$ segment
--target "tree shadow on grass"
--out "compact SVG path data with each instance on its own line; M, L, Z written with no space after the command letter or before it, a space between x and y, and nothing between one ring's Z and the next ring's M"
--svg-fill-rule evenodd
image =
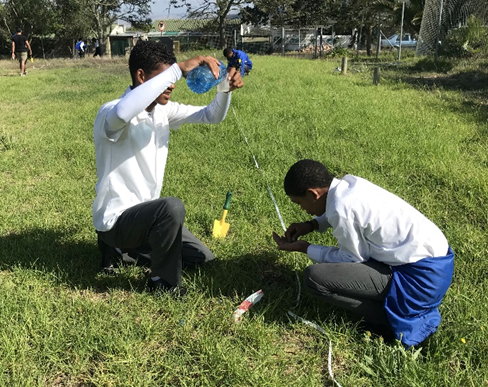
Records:
M348 314L331 307L307 294L302 286L302 271L280 261L278 254L273 252L265 252L258 254L244 254L232 256L225 260L217 260L193 269L184 270L184 281L197 288L197 291L212 297L222 296L236 300L236 306L247 297L259 289L263 290L263 300L254 307L252 313L261 313L266 320L286 324L292 319L287 313L288 309L297 315L337 327L349 319ZM0 238L0 270L11 270L18 268L25 270L32 270L52 275L60 282L74 289L87 289L101 293L114 289L143 292L146 288L146 276L142 268L122 268L120 274L115 276L100 275L101 258L97 248L95 232L92 242L76 241L76 231L34 229L23 233L13 233Z
M0 76L9 77L19 77L20 75L18 71L16 72L12 72L8 73L0 74Z
M194 281L202 292L207 292L210 297L220 296L236 299L236 307L247 297L258 290L262 290L264 294L262 300L250 309L250 314L258 313L263 315L265 320L285 325L292 321L297 321L289 312L323 326L330 326L333 330L342 331L349 329L356 331L361 335L367 330L379 334L381 328L371 324L367 324L344 310L331 306L309 294L303 286L303 269L293 269L293 265L289 265L280 260L278 253L270 252L255 254L244 254L232 257L228 260L218 260L193 271L186 272L188 277Z
M430 58L425 58L414 63L413 65L401 63L378 63L374 65L385 71L382 76L388 79L402 83L406 83L419 90L442 91L455 91L461 93L464 100L460 106L457 102L453 103L451 109L465 114L469 114L473 116L474 120L484 124L488 118L488 104L487 100L488 90L488 64L482 62L477 67L463 70L456 70L454 61L447 59L440 59L436 61Z
M487 100L488 92L488 70L482 69L453 73L423 72L423 69L414 67L408 73L408 75L401 77L402 82L409 84L418 89L436 91L434 90L456 91L462 93L463 97L463 101L460 106L457 102L453 103L451 109L464 114L469 114L475 120L481 123L485 123L488 119L488 104Z
M225 260L217 259L194 270L188 270L185 274L203 289L205 289L212 295L222 295L228 297L237 296L244 299L254 292L261 289L266 294L273 298L283 298L288 295L292 296L292 293L297 291L297 283L296 276L291 268L278 261L276 253L248 253L229 257Z
M99 266L96 243L91 244L85 241L74 241L76 232L67 230L32 229L21 233L13 233L0 237L0 267L4 270L9 270L15 267L28 270L35 270L54 273L58 279L70 283L75 286L90 286Z
M116 276L100 275L101 257L97 247L95 231L93 235L93 242L77 239L77 230L33 229L20 233L13 233L0 237L0 270L10 270L17 268L54 274L58 281L63 282L74 288L89 288L98 292L104 292L112 288L141 291L145 289L145 277L143 269L127 267L121 268ZM271 252L256 254L251 253L231 256L224 260L218 259L193 269L186 269L184 273L185 281L188 281L209 294L243 298L260 289L264 291L267 298L282 301L285 308L295 305L298 289L298 278L301 278L301 272L296 274L292 267L279 261L277 253Z
M57 229L32 229L24 232L13 233L0 237L0 270L10 270L17 267L21 269L32 270L55 274L56 278L75 287L94 287L98 291L105 291L108 287L96 285L102 283L116 285L123 282L114 278L125 277L133 271L130 267L121 268L117 276L105 276L106 280L100 280L101 256L97 248L96 233L93 233L93 241L79 240L77 230ZM296 288L296 279L292 270L288 267L276 262L276 255L270 254L245 254L222 260L217 260L194 269L187 269L184 274L192 282L198 277L202 285L209 288L214 292L226 295L236 294L236 288L241 295L262 287L285 289L292 287ZM132 289L130 284L122 288Z
M450 74L424 73L419 73L417 74L411 71L410 76L402 77L404 82L423 89L427 88L432 90L439 89L457 91L463 92L467 98L471 99L476 102L486 102L486 98L488 91L488 72L471 70L466 72Z

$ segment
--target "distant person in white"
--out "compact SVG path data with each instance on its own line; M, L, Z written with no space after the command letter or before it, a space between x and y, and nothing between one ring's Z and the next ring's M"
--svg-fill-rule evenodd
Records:
M175 129L186 123L198 123L217 124L225 118L231 99L231 92L218 93L209 106L189 106L170 101L175 82L194 68L203 64L208 65L217 79L219 72L219 62L216 58L200 56L177 63L173 54L165 45L152 41L139 41L134 47L128 60L132 83L121 98L104 104L99 110L94 125L97 171L96 197L93 204L93 222L98 234L99 247L103 256L103 267L110 267L119 256L118 252L129 250L150 258L151 278L148 282L149 289L172 293L181 297L186 291L181 282L182 264L191 266L215 259L209 249L184 227L185 209L182 201L173 197L160 197L168 152L170 128ZM243 86L240 74L234 70L228 73L230 91Z
M291 224L282 238L273 232L273 237L280 250L299 251L307 254L309 258L318 264L309 266L304 273L305 286L316 296L331 304L348 310L373 323L388 327L405 346L417 345L436 330L440 322L438 307L452 280L454 255L444 235L437 226L404 200L364 179L349 174L338 180L332 176L324 165L317 161L305 159L293 164L284 179L285 193L307 213L317 217L305 222ZM337 247L313 245L298 238L313 231L323 232L332 227L332 234L337 240Z

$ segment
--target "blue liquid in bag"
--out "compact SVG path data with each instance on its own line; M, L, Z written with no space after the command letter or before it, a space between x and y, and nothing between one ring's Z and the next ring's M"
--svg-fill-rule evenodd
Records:
M216 80L210 69L207 65L202 65L195 68L188 73L186 79L188 87L194 92L199 94L204 93L208 91L219 83L226 78L227 74L227 70L226 65L222 62L220 62L220 71L219 78Z

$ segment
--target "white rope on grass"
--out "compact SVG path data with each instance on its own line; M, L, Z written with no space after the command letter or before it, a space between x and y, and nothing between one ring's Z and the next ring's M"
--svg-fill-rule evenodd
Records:
M232 110L239 129L249 149L255 163L256 167L262 174L266 183L268 191L273 202L282 227L286 233L286 227L284 222L276 200L268 183L263 171L259 167L257 160L248 141L247 137L242 129L234 108L232 106ZM310 321L306 320L290 311L288 311L288 314L304 324L312 327L322 333L328 336L326 332L323 328L316 324ZM332 342L330 338L329 340L328 367L329 375L332 380L338 387L342 387L337 381L334 376L332 370ZM295 310L298 306L300 301L301 291L301 283L297 271L295 270L298 286L298 292L295 306Z
M290 311L288 311L288 314L304 324L309 326L313 328L327 336L328 336L325 330L321 327L315 323L311 321L305 319L297 315Z
M268 191L273 202L280 221L282 227L284 231L286 231L286 227L281 214L276 200L271 189L267 180L259 166L259 165L255 156L248 141L247 137L241 127L234 108L232 106L232 110L240 131L243 136L252 156L256 167L262 174L266 183Z
M304 324L309 326L313 328L322 333L328 337L328 336L325 330L321 327L315 323L305 319L297 315L290 311L288 311L288 314ZM332 369L332 341L329 337L328 363L328 369L329 375L331 379L338 387L342 387L335 378Z
M329 344L328 363L328 367L329 375L334 383L339 387L342 387L337 381L334 376L333 374L332 367L332 342L333 341L329 340Z
M263 171L260 168L256 158L254 154L247 138L242 128L238 119L234 108L232 106L232 110L239 129L247 145L255 163L256 168L262 173L264 179L269 193L272 200L279 219L283 230L286 232L286 227L284 222L276 200L265 176ZM296 271L295 272L298 284L298 292L295 307L293 308L297 308L299 304L301 295L301 285L300 280Z
M283 231L287 232L286 231L286 227L285 225L281 214L277 203L271 190L271 189L266 181L266 183L268 188L268 191L273 202L276 210L283 229Z

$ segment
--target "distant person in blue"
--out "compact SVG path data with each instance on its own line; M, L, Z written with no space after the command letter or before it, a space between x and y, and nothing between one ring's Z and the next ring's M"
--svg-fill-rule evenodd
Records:
M245 52L239 50L228 48L224 48L223 55L228 59L228 63L227 68L235 68L241 72L241 76L248 75L253 68L253 64L249 57Z
M454 264L454 254L441 230L420 212L398 196L362 178L347 174L340 179L334 178L323 164L317 161L306 159L293 164L284 178L284 189L289 198L314 218L304 222L290 224L283 237L272 233L279 250L304 252L315 263L304 270L304 286L315 296L330 304L347 310L372 323L383 327L381 334L393 335L407 347L419 344L436 331L441 319L438 308L452 280ZM314 245L298 238L314 231L323 232L332 227L332 234L337 240L337 247Z
M82 38L79 38L77 42L76 43L75 48L77 51L79 58L84 58L85 56L85 44Z

